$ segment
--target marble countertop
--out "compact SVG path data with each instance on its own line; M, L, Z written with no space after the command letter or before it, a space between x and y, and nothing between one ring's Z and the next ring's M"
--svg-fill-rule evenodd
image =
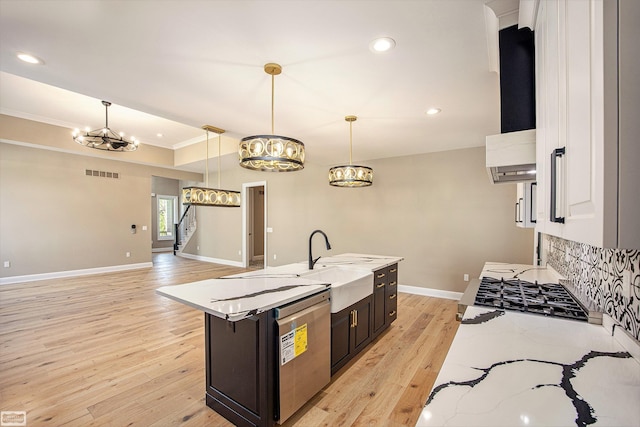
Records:
M304 279L304 273L310 273L307 261L253 271L249 271L217 279L212 279L179 285L167 286L156 289L157 293L205 312L232 321L237 321L306 297L326 289L332 284L316 280ZM337 266L343 266L372 271L392 265L404 259L399 257L347 253L329 257L322 257L315 265L316 269Z
M156 289L157 293L207 313L232 321L237 321L306 297L326 289L330 284L301 278L267 277L257 275L252 277L243 277L211 279L179 285L167 286Z
M495 262L486 262L480 277L490 277L498 279L520 279L525 281L543 283L553 283L557 284L563 277L552 268L532 265L503 263Z
M339 265L344 266L351 266L355 268L365 269L373 271L390 266L404 260L404 257L386 256L351 253L345 253L339 255L327 257L321 257L316 263L315 268L321 267L322 268Z
M578 426L597 425L640 426L640 362L632 357L603 327L582 322L470 306L467 310L416 426Z

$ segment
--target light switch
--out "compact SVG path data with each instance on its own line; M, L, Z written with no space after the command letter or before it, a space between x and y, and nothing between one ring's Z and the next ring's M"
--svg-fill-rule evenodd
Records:
M143 231L147 231L147 226L145 225L143 225L142 228Z
M273 228L271 227L267 227L266 230L268 233L272 233L273 232Z

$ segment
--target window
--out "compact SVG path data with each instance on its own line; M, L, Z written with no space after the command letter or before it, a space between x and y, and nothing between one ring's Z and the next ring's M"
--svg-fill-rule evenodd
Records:
M158 240L174 240L174 225L177 219L177 196L173 196L157 195L157 220Z

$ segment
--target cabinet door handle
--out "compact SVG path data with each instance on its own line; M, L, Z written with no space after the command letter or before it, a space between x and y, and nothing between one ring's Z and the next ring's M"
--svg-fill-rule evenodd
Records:
M394 273L397 272L397 268L393 268L395 269L391 269L390 272L390 273Z
M390 281L389 286L394 286L398 283L395 281L391 282Z
M396 313L396 311L394 310L390 312L389 313L389 317L393 317Z
M385 273L381 273L376 276L377 278L381 278L385 277Z
M385 286L385 283L383 282L375 286L378 288L381 288Z
M523 213L524 199L522 198L520 198L518 204L518 222L521 223L523 222Z
M391 300L396 298L396 294L393 294L389 296L390 301Z
M351 328L355 327L355 311L353 310L350 312L351 316L351 322L350 326Z
M514 206L514 222L517 224L519 222L518 220L519 202L516 202Z
M550 222L564 223L566 218L557 216L557 186L558 182L557 175L557 159L562 157L565 153L565 147L554 149L551 155L551 175L550 208Z
M533 207L534 205L533 200L534 202L534 197L537 197L537 182L533 182L532 184L531 182L530 197L529 205L530 213L530 219L531 223L535 223L537 222L536 217L536 212L534 212L534 208Z
M354 310L355 317L355 321L354 326L357 326L358 324L358 311L356 310Z

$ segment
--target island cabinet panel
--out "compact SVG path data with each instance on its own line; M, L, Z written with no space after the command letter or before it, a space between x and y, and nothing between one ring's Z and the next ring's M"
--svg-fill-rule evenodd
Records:
M213 409L238 426L274 426L274 404L275 385L274 374L277 363L275 356L275 339L273 310L270 310L259 315L236 322L231 322L205 313L206 365L206 405Z
M385 281L377 278L376 274L380 274L376 272L374 275L374 286L373 325L373 332L375 336L379 335L386 326L386 303L387 301L385 289L386 285Z
M373 301L373 296L371 295L336 313L331 313L331 371L332 375L336 372L360 351L370 343L372 338L372 326L371 322Z
M377 337L385 329L397 318L397 281L398 263L393 265L374 271L374 285L373 325L373 338Z
M385 311L386 314L385 321L386 326L389 326L397 317L397 298L398 278L397 280L398 264L389 267L389 277L388 282L385 287L385 296L386 300Z

